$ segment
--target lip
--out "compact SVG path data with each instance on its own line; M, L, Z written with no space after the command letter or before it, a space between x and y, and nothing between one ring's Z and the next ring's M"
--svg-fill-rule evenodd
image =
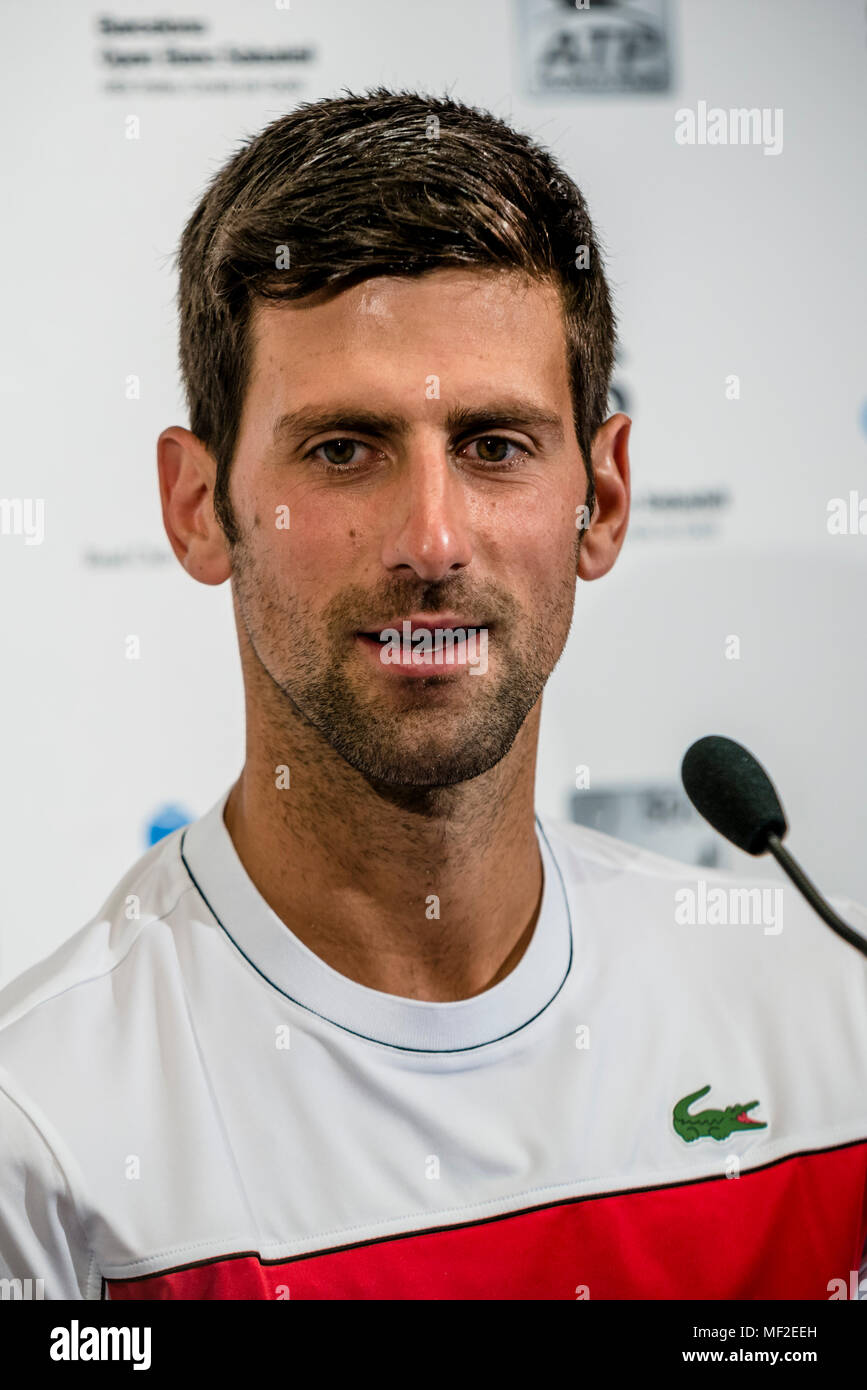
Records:
M462 643L448 652L448 661L435 648L426 655L417 650L404 650L404 622L408 625L411 637L422 631L433 632L460 629L488 630L484 624L475 624L455 614L400 616L378 627L355 633L355 641L359 649L383 674L411 679L436 679L438 684L451 681L468 674L477 659L478 649L476 645L473 663L469 659L468 644ZM397 653L392 652L390 661L383 660L384 646L380 633L389 628L399 634L400 641Z
M413 632L420 630L455 629L462 628L479 630L487 625L461 615L451 613L433 614L422 614L400 615L381 624L377 624L365 629L359 629L357 635L368 636L379 633L387 629L392 629L402 633L404 622L409 622Z

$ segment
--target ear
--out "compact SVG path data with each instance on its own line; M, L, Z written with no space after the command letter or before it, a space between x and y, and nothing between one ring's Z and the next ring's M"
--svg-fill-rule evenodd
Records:
M187 572L202 583L216 585L224 582L232 573L228 542L213 510L213 491L216 474L216 462L200 440L187 429L180 427L169 427L162 432L156 444L160 494L164 526L174 553Z
M615 563L625 537L628 523L631 491L628 443L632 420L622 412L609 418L598 430L592 445L592 467L596 492L596 506L593 517L581 540L577 571L579 578L589 581L605 575Z

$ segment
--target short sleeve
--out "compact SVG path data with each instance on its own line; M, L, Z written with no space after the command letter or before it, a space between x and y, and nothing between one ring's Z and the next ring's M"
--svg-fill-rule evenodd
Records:
M93 1285L101 1283L87 1244L68 1181L48 1143L20 1100L16 1098L0 1075L0 1282L4 1298L20 1299L75 1300L100 1297Z

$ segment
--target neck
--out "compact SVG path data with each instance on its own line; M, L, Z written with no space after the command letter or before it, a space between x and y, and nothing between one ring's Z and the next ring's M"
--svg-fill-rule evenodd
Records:
M370 988L407 998L448 1003L480 994L506 977L521 959L531 939L541 902L542 868L534 827L534 780L541 698L528 716L508 754L487 773L456 786L432 789L395 788L372 784L350 766L309 725L297 719L271 733L248 717L246 762L225 806L224 821L246 872L272 910L308 948L338 972ZM292 784L281 789L275 768L288 766Z

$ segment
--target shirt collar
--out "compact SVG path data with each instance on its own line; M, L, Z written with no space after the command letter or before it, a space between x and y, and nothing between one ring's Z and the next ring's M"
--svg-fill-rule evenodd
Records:
M231 787L227 789L209 811L183 830L179 850L190 877L220 928L249 963L274 989L296 1004L348 1032L387 1046L421 1052L459 1052L484 1046L523 1029L551 1003L564 984L572 959L572 933L569 903L563 878L542 822L536 817L536 832L542 858L544 880L541 906L531 941L515 968L497 985L469 999L449 1002L419 1001L371 989L334 970L295 936L265 901L245 871L222 816Z

